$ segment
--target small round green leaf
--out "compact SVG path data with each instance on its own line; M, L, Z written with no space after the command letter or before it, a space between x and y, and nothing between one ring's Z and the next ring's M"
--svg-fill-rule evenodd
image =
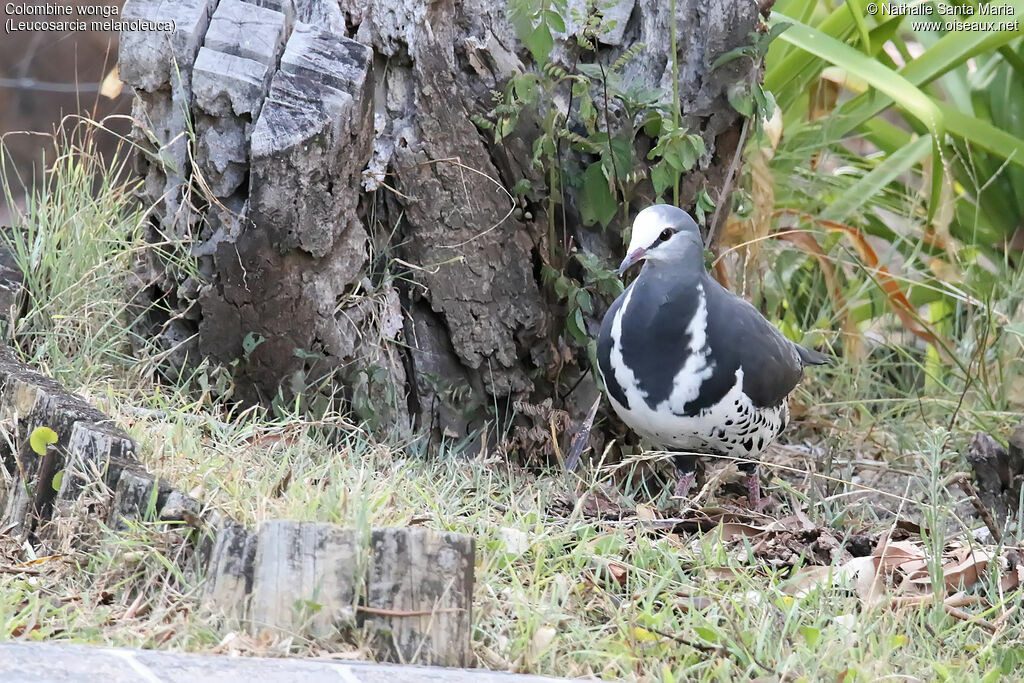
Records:
M52 487L55 492L59 492L61 487L64 476L64 471L63 469L56 472L52 480Z
M37 427L32 432L30 436L30 446L34 452L40 455L45 455L47 446L58 441L58 436L55 431L47 427Z

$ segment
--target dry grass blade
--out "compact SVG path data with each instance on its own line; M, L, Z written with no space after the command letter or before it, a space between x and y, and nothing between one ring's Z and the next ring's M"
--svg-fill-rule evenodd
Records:
M778 239L787 241L797 246L815 258L824 277L832 304L833 315L841 316L844 339L844 352L854 359L863 358L865 351L856 322L842 292L834 267L828 256L811 233L801 230L778 230L773 236Z
M588 445L590 435L602 397L598 395L572 440L565 463L565 469L568 473L574 471L578 464L580 457Z
M940 350L951 348L947 340L942 340L921 322L914 307L907 298L889 269L881 263L877 254L865 238L861 231L851 226L834 221L819 219L799 211L781 210L776 215L795 215L801 219L830 230L842 233L851 243L860 256L866 269L877 279L881 290L888 300L893 311L909 331L919 338L933 345Z

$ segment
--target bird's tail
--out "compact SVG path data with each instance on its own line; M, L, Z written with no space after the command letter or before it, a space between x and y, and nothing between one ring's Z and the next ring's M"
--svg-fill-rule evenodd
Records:
M808 349L800 345L796 345L797 351L801 361L804 366L815 365L821 365L830 364L834 361L833 357L811 349Z

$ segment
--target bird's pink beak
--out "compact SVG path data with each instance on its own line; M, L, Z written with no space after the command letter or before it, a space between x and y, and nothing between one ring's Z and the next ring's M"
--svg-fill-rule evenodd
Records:
M620 277L631 267L643 259L646 254L647 250L646 248L639 248L630 253L626 257L621 263L618 269L618 274Z

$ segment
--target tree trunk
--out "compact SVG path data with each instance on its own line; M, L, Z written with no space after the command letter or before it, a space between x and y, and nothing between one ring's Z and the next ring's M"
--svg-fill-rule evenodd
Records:
M149 152L140 156L144 200L153 205L151 239L156 245L138 271L148 286L145 304L158 303L147 333L165 345L173 372L208 359L229 373L237 399L292 402L298 393L313 408L339 392L348 406L373 425L405 432L419 426L450 437L464 437L486 420L552 397L553 407L583 414L597 395L584 340L574 339L565 326L573 306L542 277L547 265L596 296L583 325L593 333L610 298L590 287L573 249L582 249L611 266L621 258L625 215L620 211L606 228L584 225L578 177L599 151L576 147L564 133L556 151L562 169L534 165L533 146L552 107L570 116L556 128L586 134L568 82L534 107L522 107L515 130L497 142L486 121L495 119L494 98L517 73L578 74L592 63L625 87L638 84L673 92L670 3L665 0L620 0L604 12L595 51L556 33L546 69L539 69L510 22L506 4L487 0L252 0L252 5L236 0L128 0L123 19L175 20L174 32L125 32L120 41L120 77L136 90L137 137ZM676 0L678 94L682 125L703 139L706 150L681 181L681 204L689 208L703 188L716 200L741 135L742 118L727 101L729 86L751 81L751 59L741 59L712 70L716 58L750 42L759 21L756 4L731 0ZM653 141L642 132L633 139L634 168L611 170L635 208L654 201L651 183L644 180ZM633 125L621 104L603 92L609 81L594 76L598 128ZM572 0L565 16L567 33L579 32L587 13L584 0ZM545 197L552 177L558 181L560 205ZM633 54L612 67L629 47Z

